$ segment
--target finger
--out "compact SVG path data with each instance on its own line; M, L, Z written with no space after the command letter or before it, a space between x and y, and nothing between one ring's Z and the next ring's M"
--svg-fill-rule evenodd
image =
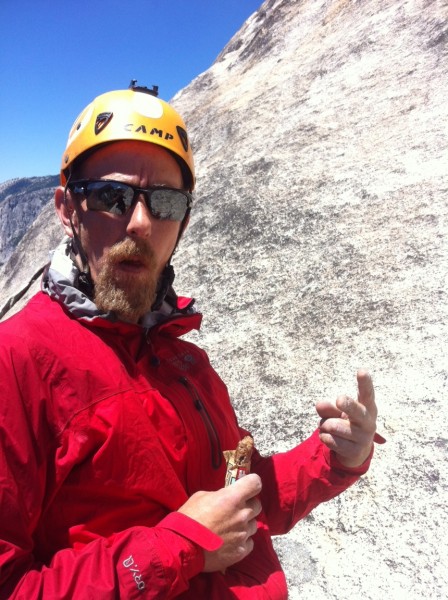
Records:
M327 401L318 401L315 406L317 412L322 419L333 418L338 418L341 416L341 412L334 403L331 403Z
M257 519L251 519L253 520L249 521L247 530L248 536L249 537L251 537L256 534L256 533L258 529L258 524L256 520Z
M336 401L336 405L348 418L353 423L355 423L364 428L365 426L375 422L377 415L377 408L375 402L375 395L372 380L368 372L360 369L357 374L358 388L358 397L357 401L347 396L339 396Z
M350 396L340 395L336 400L336 406L341 412L341 418L347 420L347 419L353 423L361 423L365 419L368 414L366 407L362 404L349 397Z
M329 449L342 456L349 456L356 452L356 442L349 439L344 438L340 436L336 436L325 433L320 433L320 439Z
M361 369L357 371L358 393L358 402L365 406L368 412L374 416L376 416L377 410L375 402L375 396L373 383L370 374L366 371Z
M259 499L257 498L252 498L254 499L250 499L247 503L247 507L250 509L251 513L251 518L256 517L261 513L262 509L262 505Z
M319 426L319 431L321 435L322 440L322 434L329 437L325 437L325 441L330 438L339 438L349 440L353 440L357 437L356 434L356 426L352 427L352 423L347 419L342 419L328 419L322 420ZM355 429L355 432L352 430Z
M254 542L251 536L247 539L245 553L246 556L252 552L254 547Z
M375 433L374 426L370 419L359 425L348 419L326 419L321 422L319 426L319 431L323 442L329 441L329 437L339 440L339 439L353 442L360 445L369 445L374 438L379 444L384 438ZM322 438L323 433L326 437Z
M328 446L338 451L335 445L339 444L342 440L350 442L359 446L370 446L374 435L374 428L369 419L360 425L358 425L348 419L328 419L322 421L319 427L319 432L321 440Z

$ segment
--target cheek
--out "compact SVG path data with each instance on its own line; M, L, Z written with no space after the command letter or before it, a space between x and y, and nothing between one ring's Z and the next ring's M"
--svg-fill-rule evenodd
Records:
M115 231L116 227L112 224L103 219L95 218L84 218L80 227L80 236L82 245L90 266L92 277L95 278L108 252L108 249L121 239L119 231Z
M151 239L151 243L153 250L161 255L162 261L166 262L172 254L178 236L180 224L168 221L166 222L160 222L159 227L153 227Z

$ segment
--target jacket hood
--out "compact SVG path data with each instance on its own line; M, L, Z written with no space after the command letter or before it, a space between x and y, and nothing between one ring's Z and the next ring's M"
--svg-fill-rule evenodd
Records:
M116 323L118 319L114 312L102 312L95 304L93 300L79 288L79 282L80 271L72 257L71 238L65 237L61 243L50 255L50 262L44 274L42 282L42 291L47 294L53 299L64 305L70 314L75 318L90 321L100 319ZM150 328L176 316L197 314L193 305L194 299L178 297L171 286L159 309L147 313L141 320L139 325L145 328Z

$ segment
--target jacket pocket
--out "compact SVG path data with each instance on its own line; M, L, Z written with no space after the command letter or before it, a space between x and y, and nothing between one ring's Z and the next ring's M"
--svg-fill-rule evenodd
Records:
M186 376L181 376L179 379L180 383L186 388L193 402L195 408L198 412L206 429L210 444L211 452L211 462L213 469L219 469L223 460L223 455L220 440L217 431L204 403L202 401L197 389Z

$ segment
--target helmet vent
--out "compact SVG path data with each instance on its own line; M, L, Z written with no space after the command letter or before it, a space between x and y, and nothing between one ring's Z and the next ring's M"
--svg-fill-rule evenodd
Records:
M178 134L185 152L188 152L188 139L187 132L182 127L178 126L176 126L177 132Z
M98 115L97 114L94 131L95 129L95 134L97 135L108 125L111 120L113 116L113 112L103 112Z

